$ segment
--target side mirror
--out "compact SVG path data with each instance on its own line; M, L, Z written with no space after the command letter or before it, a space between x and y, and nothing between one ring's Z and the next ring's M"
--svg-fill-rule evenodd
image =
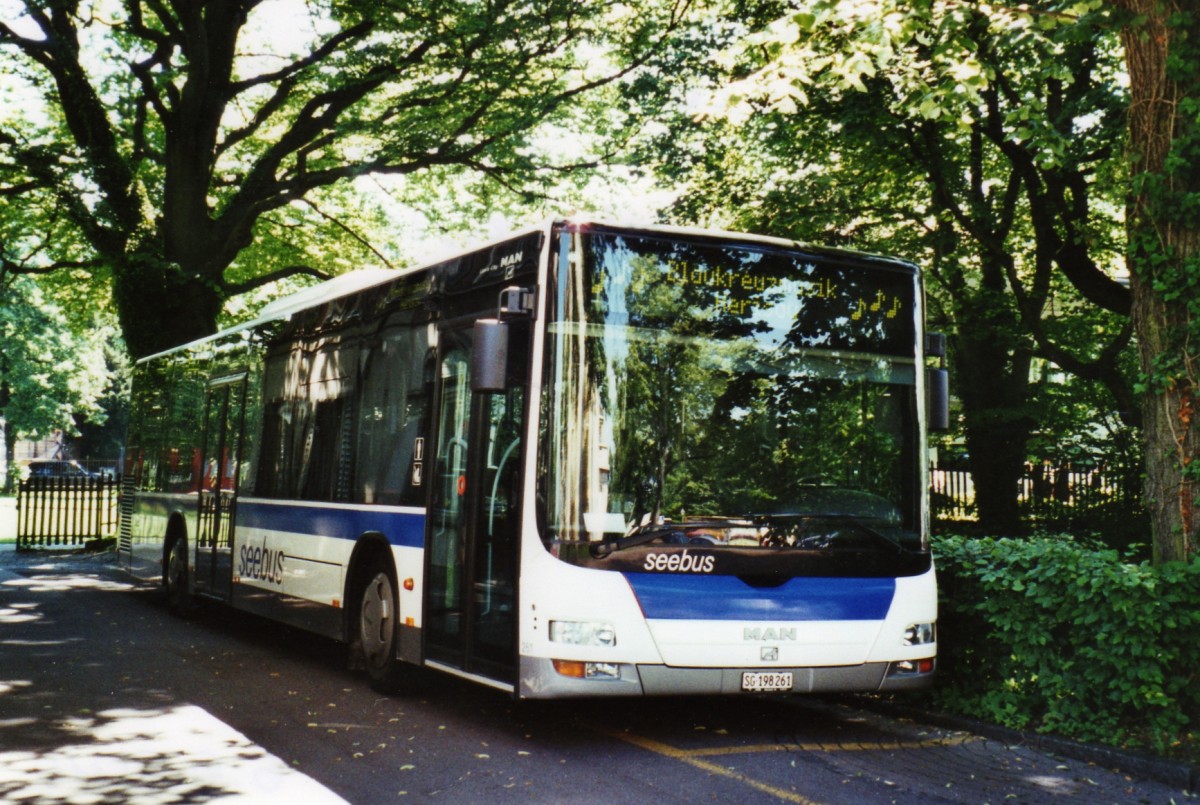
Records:
M474 326L471 377L472 391L483 393L501 393L507 389L507 363L509 343L509 325L497 319L478 319Z
M950 429L949 399L949 374L946 369L936 368L926 368L926 390L927 426L930 431L946 431Z
M940 333L928 333L925 340L925 357L939 359L939 368L926 368L926 411L928 430L933 431L945 431L950 429L949 402L949 374L945 368L945 358L947 354L947 340L945 335Z

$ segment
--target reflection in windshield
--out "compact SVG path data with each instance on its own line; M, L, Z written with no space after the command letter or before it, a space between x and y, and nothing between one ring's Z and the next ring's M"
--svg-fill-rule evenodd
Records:
M549 328L547 409L543 417L543 489L547 537L563 543L587 543L594 558L653 542L713 547L882 550L919 546L914 369L913 273L821 263L807 256L724 245L597 234L584 239L583 273L559 278L557 313Z

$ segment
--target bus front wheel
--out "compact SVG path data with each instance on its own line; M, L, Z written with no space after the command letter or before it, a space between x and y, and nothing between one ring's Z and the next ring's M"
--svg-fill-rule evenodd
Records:
M382 692L395 692L399 686L401 674L400 661L397 657L398 623L398 605L394 573L388 567L377 567L370 573L362 591L359 608L359 624L358 633L362 654L373 688Z

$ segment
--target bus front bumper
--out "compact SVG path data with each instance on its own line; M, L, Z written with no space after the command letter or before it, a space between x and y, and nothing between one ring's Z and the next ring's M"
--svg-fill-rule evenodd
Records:
M790 688L779 687L770 691L777 693L818 693L920 690L932 686L937 663L932 659L913 662L874 662L850 666L785 668L707 668L673 667L659 664L565 663L544 658L522 657L518 694L520 698L541 699L576 697L696 695L726 695L758 692L746 688L747 674L760 674L765 671L776 677L790 676Z

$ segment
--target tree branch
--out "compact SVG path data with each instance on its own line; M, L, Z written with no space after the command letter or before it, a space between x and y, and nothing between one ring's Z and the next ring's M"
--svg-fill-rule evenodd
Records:
M372 254L389 269L395 269L394 265L377 249L365 238L360 235L347 224L340 219L325 212L309 199L304 199L304 203L321 217L348 235Z
M238 283L223 282L222 286L228 296L234 296L258 289L273 282L295 276L309 276L323 281L330 279L332 275L307 265L293 265L273 271L267 274Z

